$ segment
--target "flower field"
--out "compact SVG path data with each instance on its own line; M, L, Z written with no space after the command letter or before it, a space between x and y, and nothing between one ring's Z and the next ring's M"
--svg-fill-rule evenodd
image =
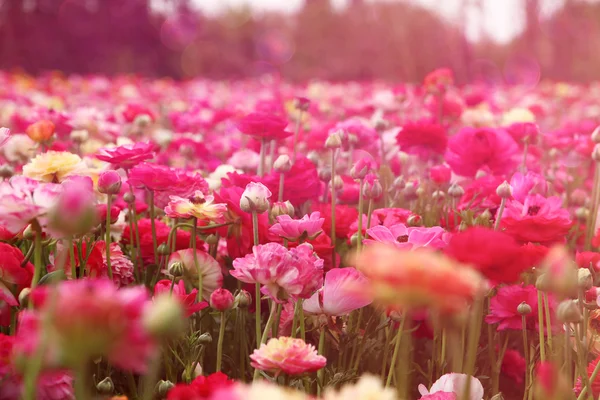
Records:
M148 79L129 77L0 74L0 400L130 399L207 400L323 399L328 400L502 400L594 400L600 398L600 127L600 86L545 82L532 86L457 85L451 69L436 69L421 82L401 84L314 81L301 85L267 77L235 81Z

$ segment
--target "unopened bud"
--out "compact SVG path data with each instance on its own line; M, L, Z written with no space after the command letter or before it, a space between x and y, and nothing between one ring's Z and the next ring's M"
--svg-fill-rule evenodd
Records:
M165 256L170 255L171 252L169 246L165 243L161 243L157 248L157 253L160 255Z
M342 143L342 137L343 133L338 131L338 132L331 133L328 137L325 142L325 147L329 149L335 149L341 147Z
M408 182L405 186L403 190L403 194L406 200L415 200L418 198L417 189L416 185L412 182Z
M545 273L543 274L542 274L537 277L535 285L537 290L544 291L542 292L548 291L549 285L549 276Z
M422 219L419 215L412 215L407 218L407 224L412 227L419 226L421 225Z
M351 236L350 241L351 246L354 247L358 246L358 236L359 238L358 231Z
M207 332L208 333L204 333L199 336L198 340L200 344L208 344L212 343L212 338L211 334Z
M512 194L512 188L508 182L504 181L503 183L498 186L496 191L497 195L503 199L511 198Z
M7 164L3 164L5 165L0 166L0 178L7 179L11 178L14 174L14 168L11 166Z
M232 293L229 290L222 288L217 289L211 294L209 303L212 308L218 311L223 312L229 310L233 307L234 303L234 298Z
M363 187L363 195L367 200L380 198L379 197L383 194L383 189L379 180L380 179L376 179L371 183L373 184L366 183Z
M455 183L453 184L452 184L448 190L448 194L452 197L455 198L459 198L463 196L464 194L464 189L459 185Z
M119 193L122 185L122 181L120 176L118 172L113 170L109 170L101 173L98 179L97 187L99 192L105 194L114 195Z
M270 217L274 220L279 216L286 215L293 217L295 213L295 209L289 200L284 202L276 202L272 205L270 213Z
M318 152L314 151L310 151L307 155L308 160L310 160L314 165L318 165L320 158Z
M157 394L162 398L166 397L168 393L175 385L171 382L167 380L160 380L156 385L155 389Z
M135 203L136 199L135 195L134 195L130 192L128 192L124 194L123 199L128 205L132 205Z
M589 269L585 268L582 268L578 269L578 287L583 290L589 290L593 285L593 278L591 273Z
M371 164L370 163L367 159L364 158L359 160L352 167L350 173L351 177L356 180L360 180L364 179L369 172L371 168Z
M114 389L114 384L111 378L110 377L106 377L96 385L96 388L99 394L105 395L109 395L113 393Z
M432 193L432 199L435 200L441 201L442 200L445 198L445 194L444 192L440 190L437 190Z
M252 297L248 291L242 290L236 296L235 300L239 308L245 308L249 307L252 303Z
M272 194L268 188L261 183L251 182L246 187L240 199L240 208L245 212L254 212L261 214L268 210L269 206L269 202L268 200Z
M329 182L331 180L332 172L330 168L320 168L318 172L319 179L325 182Z
M168 272L171 276L176 277L178 277L183 276L184 272L184 267L183 263L179 262L174 262L169 266L168 271Z
M292 166L289 156L284 154L285 155L280 155L275 161L273 165L273 169L277 172L282 173L289 172Z
M139 128L144 128L151 124L152 123L152 119L149 115L145 114L141 114L137 116L133 122L134 125Z
M18 298L21 308L25 308L28 306L29 298L31 292L31 288L24 288L19 294Z
M29 225L24 229L23 234L23 238L29 240L34 240L36 235L36 234L35 230L30 226L32 225Z
M217 235L213 234L206 236L205 242L209 245L217 245L219 242L219 238Z
M149 333L156 337L175 337L184 330L186 325L182 306L179 300L169 295L160 295L154 299L153 304L144 312L143 319L144 326Z
M559 304L557 310L556 314L559 320L564 323L578 323L582 321L583 317L579 308L573 300L565 300Z
M521 315L526 315L531 314L532 310L531 306L525 302L521 302L517 308L517 312Z
M393 187L399 190L404 189L406 185L406 183L403 177L401 176L396 178L395 179L393 182Z
M505 399L503 395L501 394L503 393L497 393L497 394L493 396L490 400L503 400Z
M589 211L587 208L583 207L580 207L575 210L575 215L577 219L581 222L586 222L589 216Z
M344 184L343 179L339 176L336 175L333 182L333 186L336 191L340 190L343 188Z

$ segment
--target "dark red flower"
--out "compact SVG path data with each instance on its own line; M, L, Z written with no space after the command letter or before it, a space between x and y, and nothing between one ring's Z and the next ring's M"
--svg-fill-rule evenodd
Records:
M440 125L426 120L423 121L413 122L404 125L396 136L396 140L401 150L410 154L415 154L425 159L435 155L443 155L447 147L448 139L446 129Z
M135 121L136 117L143 115L147 115L153 121L155 120L155 116L153 112L148 108L142 105L132 103L128 103L126 107L122 114L125 120L130 123Z
M97 204L96 208L98 215L98 219L102 224L106 224L107 210L107 205L105 204ZM111 220L111 224L112 224L116 223L118 219L121 212L120 208L114 205L112 205L110 214Z
M29 262L22 268L21 264L24 260L24 255L19 249L8 244L0 242L0 300L5 302L11 306L18 306L17 296L20 290L30 285L33 275L33 265ZM16 284L17 290L13 293L12 288Z
M593 267L597 272L600 268L600 253L589 251L582 252L576 252L576 262L579 268L586 268Z
M526 362L524 358L521 353L516 350L508 349L505 353L502 361L501 370L502 373L513 380L518 384L522 384L524 380L526 369Z
M167 400L208 400L217 390L229 387L235 383L234 381L229 379L223 372L217 372L207 376L200 376L196 378L189 384L178 384L168 392Z

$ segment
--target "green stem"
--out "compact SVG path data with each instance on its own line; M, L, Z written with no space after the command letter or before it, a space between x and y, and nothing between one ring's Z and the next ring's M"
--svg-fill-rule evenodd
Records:
M159 373L160 367L160 358L161 358L159 354L155 354L153 358L150 362L149 370L143 378L142 389L143 390L142 397L143 400L152 400L154 396L154 390Z
M299 299L295 304L294 310L294 314L292 324L291 338L296 338L296 333L298 324L299 314L300 313L299 308L302 307L302 299Z
M524 352L524 358L526 361L526 371L524 391L523 398L525 400L527 399L530 377L529 370L530 372L529 344L527 335L526 316L522 314L522 332Z
M261 139L260 154L260 159L258 169L258 174L259 178L264 176L265 166L266 151L267 143L265 139Z
M263 334L262 333L260 344L256 348L260 348L261 345L266 343L266 339L268 335L269 330L270 330L272 325L275 318L276 311L277 307L276 307L274 302L273 302L265 328ZM255 369L254 374L253 380L255 381L258 379L259 373L259 368Z
M276 320L274 324L273 323L272 333L272 337L276 338L278 336L282 310L282 304L280 303L278 304L277 305L276 316Z
M364 179L360 179L359 186L359 192L358 215L358 232L357 248L359 252L362 248L362 244L363 234L362 230L363 226L363 222L362 218L363 214L364 202L363 193Z
M30 224L33 230L35 235L34 240L34 274L31 286L32 289L36 287L41 278L43 265L42 262L42 239L41 241L42 233L42 229L36 219Z
M600 361L595 367L591 375L589 380L590 382L594 382L597 376L600 371ZM584 386L581 393L580 394L577 398L577 400L584 400L586 396L588 390L588 386Z
M258 215L256 211L252 211L251 216L252 214L253 232L253 240L254 246L258 246L259 244L259 232L258 219Z
M324 388L325 384L324 379L324 372L326 371L322 367L317 374L317 396L320 397L321 393ZM318 350L318 355L324 355L325 341L325 336L327 328L326 326L323 326L321 330L319 341Z
M197 301L202 303L203 297L203 275L200 269L197 257L197 218L194 216L192 226L192 232L191 236L193 256L194 262L194 267L198 274L198 286Z
M154 256L154 262L158 269L159 266L158 251L158 246L156 233L155 220L154 197L154 193L151 189L149 192L149 208L151 227Z
M226 322L225 317L225 313L221 311L220 316L220 323L217 352L216 369L217 372L221 371L221 367L223 350L223 345L225 329Z
M405 324L407 316L404 312L401 318L400 326L396 335L395 341L394 348L390 365L390 370L389 370L385 386L386 388L390 386L392 379L398 356L401 344L401 341Z
M301 335L302 340L306 341L305 320L303 308L301 305L299 312L300 336Z
M75 251L72 239L68 239L67 241L67 245L69 248L69 259L71 267L71 279L77 279L77 270L75 256Z
M472 377L474 372L478 346L482 324L482 320L483 298L477 298L474 302L474 306L469 328L469 338L467 351L466 374L467 375ZM462 395L462 400L468 400L469 398L471 383L471 379L467 379L464 391Z
M498 211L496 215L496 219L494 227L495 230L499 230L500 226L501 219L506 205L506 198L502 198L501 201L501 203Z
M554 352L553 351L552 325L550 322L551 321L550 316L550 311L547 293L544 292L543 295L544 304L545 316L546 326L547 330L547 334L546 338L548 346L550 353Z
M539 289L537 292L538 304L538 312L539 338L540 354L540 358L541 362L545 362L546 358L545 346L544 333L544 317L543 300L542 293Z
M284 185L285 176L284 173L280 173L279 185L278 196L278 202L282 202L283 201Z
M87 363L83 362L75 371L75 377L74 381L75 397L78 400L86 400L91 399L87 380L88 374L88 370Z
M384 379L386 370L387 370L387 361L389 353L389 348L388 344L390 339L390 334L391 330L389 324L387 325L385 329L385 340L383 350L383 357L380 375L382 379Z
M107 197L107 212L106 221L105 236L106 258L108 276L111 281L113 280L113 273L111 263L110 247L111 237L111 211L112 195L108 194ZM153 232L155 232L154 227L153 228ZM156 248L155 251L156 254Z
M336 264L336 250L335 246L336 242L336 196L335 181L336 167L335 163L336 159L336 149L332 149L331 152L331 230L332 252L332 265L335 266Z
M261 289L260 283L256 283L255 286L256 305L255 308L255 319L256 341L256 348L260 348L261 338L261 334L262 330L261 329L262 325L261 310L261 294L260 287Z

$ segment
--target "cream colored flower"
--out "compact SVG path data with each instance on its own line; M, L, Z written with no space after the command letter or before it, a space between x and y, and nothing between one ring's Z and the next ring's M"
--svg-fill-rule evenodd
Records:
M81 158L77 155L69 152L50 151L40 154L31 160L28 164L23 167L23 175L27 177L41 181L59 183L69 176L85 173L87 169L85 164Z
M26 135L22 134L13 134L10 138L2 147L4 155L8 161L13 162L18 162L22 163L27 161L33 156L36 145L37 144Z
M514 123L523 123L528 122L535 123L536 121L535 115L528 109L524 108L513 108L504 114L502 118L502 125L506 126L510 125Z
M324 398L324 400L396 400L396 394L394 390L389 388L385 388L382 384L381 379L371 375L363 375L356 384L348 384L342 387L340 391L330 390L326 391Z

